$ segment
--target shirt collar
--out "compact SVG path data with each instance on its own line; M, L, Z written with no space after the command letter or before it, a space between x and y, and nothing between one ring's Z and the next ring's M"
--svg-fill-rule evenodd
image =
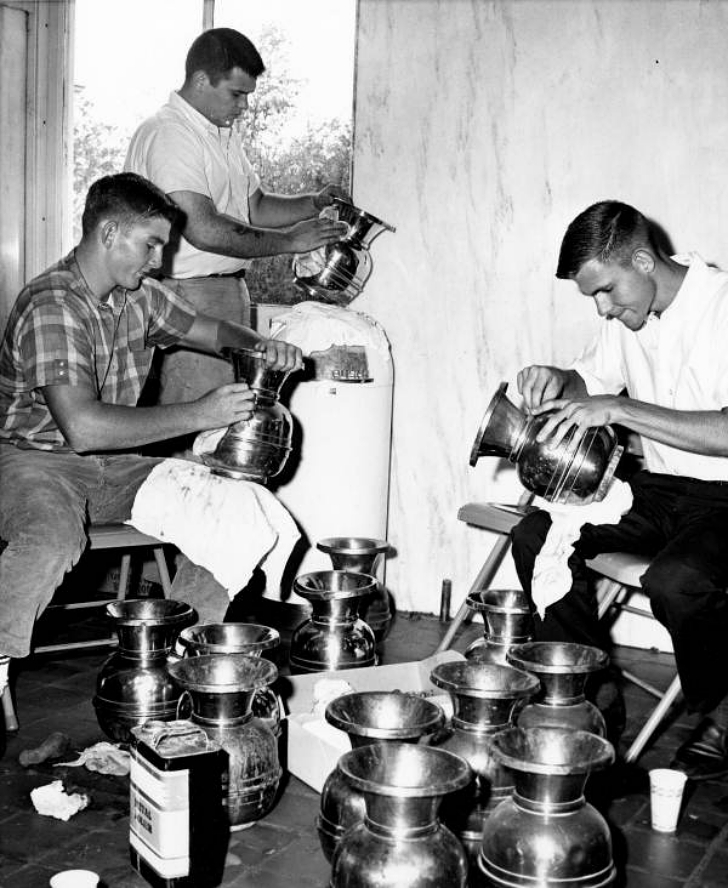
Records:
M193 126L214 136L219 137L221 128L212 123L176 91L174 91L170 94L169 103L171 107L186 117Z
M79 296L90 302L93 306L104 305L109 305L113 308L118 308L123 305L126 297L124 289L120 287L116 287L103 299L99 300L91 291L81 271L77 261L74 248L64 259L63 263L70 273L72 277L70 284L70 289Z
M672 260L687 267L687 272L672 302L661 314L661 318L668 318L671 322L680 321L686 317L694 317L697 306L704 301L711 289L708 282L711 275L710 268L698 253L693 252L671 255Z

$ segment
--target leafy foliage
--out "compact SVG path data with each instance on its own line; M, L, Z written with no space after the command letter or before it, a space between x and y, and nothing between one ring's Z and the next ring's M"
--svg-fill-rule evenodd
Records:
M329 182L334 182L349 190L352 141L350 123L335 119L308 126L303 135L287 139L282 135L295 111L299 83L289 75L287 61L287 40L278 29L271 27L262 32L260 43L267 70L259 80L243 122L243 139L248 157L259 175L264 189L271 193L293 194L317 191ZM302 295L293 284L290 254L255 260L248 275L248 283L253 301L291 304L302 300Z
M74 242L79 242L81 234L81 217L87 192L91 184L99 178L122 170L130 135L121 133L118 128L100 121L94 106L86 97L84 86L74 85L74 139L73 180Z

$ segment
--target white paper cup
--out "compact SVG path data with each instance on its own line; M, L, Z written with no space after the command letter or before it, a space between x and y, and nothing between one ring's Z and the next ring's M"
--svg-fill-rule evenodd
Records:
M657 831L670 833L676 830L681 806L684 788L687 778L686 774L678 770L662 768L649 771L651 795L651 818L652 828Z
M50 880L50 884L51 888L97 888L99 881L99 875L89 870L81 869L74 869L61 872L53 876Z

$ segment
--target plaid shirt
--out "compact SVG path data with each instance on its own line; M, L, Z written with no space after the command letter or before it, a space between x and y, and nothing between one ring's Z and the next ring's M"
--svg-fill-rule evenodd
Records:
M132 406L136 404L150 369L155 346L166 348L175 344L188 332L197 313L189 303L154 280L146 277L139 288L132 292L116 287L105 301L99 302L88 289L72 252L28 284L21 292L12 310L0 350L0 438L22 447L66 451L70 449L49 411L41 390L43 386L66 385L88 388L97 399L106 403Z

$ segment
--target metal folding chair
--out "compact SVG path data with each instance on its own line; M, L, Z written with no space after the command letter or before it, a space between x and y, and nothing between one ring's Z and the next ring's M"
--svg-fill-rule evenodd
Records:
M524 492L516 506L492 503L468 503L459 509L458 518L467 524L500 534L468 592L477 592L490 587L511 543L510 532L525 515L533 497L532 493ZM587 566L605 580L600 589L598 616L602 620L613 607L649 618L655 619L650 611L630 605L627 600L631 591L640 589L639 579L649 564L649 559L626 553L606 553L587 562ZM680 693L680 682L676 674L666 691L661 690L628 671L622 670L623 676L658 699L658 703L624 756L627 762L635 761ZM449 648L463 623L470 615L466 596L437 649L438 653Z

